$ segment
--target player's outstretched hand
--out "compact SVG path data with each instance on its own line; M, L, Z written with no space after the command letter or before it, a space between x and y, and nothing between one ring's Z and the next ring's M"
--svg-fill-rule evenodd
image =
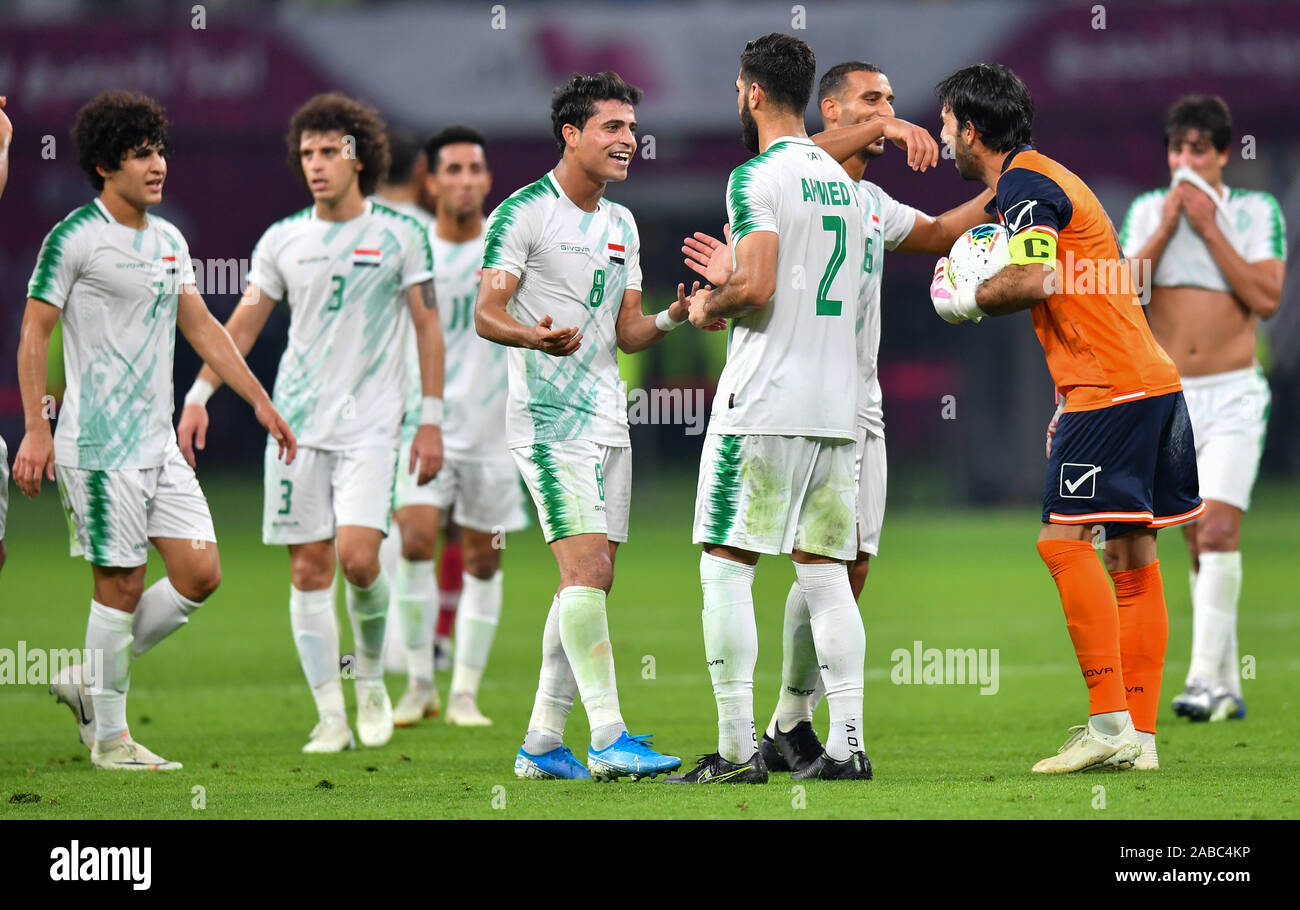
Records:
M422 486L432 480L443 467L443 445L440 427L432 424L422 424L417 430L412 445L411 456L407 469L408 473L417 473L417 484Z
M253 410L258 421L278 444L278 456L286 465L292 463L296 456L297 448L296 439L287 422L273 405L269 399L265 399Z
M677 291L677 299L669 308L670 317L679 322L690 318L691 298L701 291L701 285L700 281L694 281L690 295L686 294L684 284L679 283ZM707 331L717 331L727 328L726 318L717 318L711 322L697 327ZM703 290L707 294L713 290L712 286L705 284ZM693 319L691 324L695 324Z
M191 468L196 468L196 450L204 450L206 443L206 433L209 423L209 419L205 405L195 403L185 405L176 431L179 449Z
M578 350L583 337L576 327L552 329L552 318L548 315L543 317L533 329L533 337L529 346L553 356L569 356Z
M702 232L695 232L692 237L685 238L682 251L686 257L685 265L700 275L712 286L719 287L726 283L732 271L731 238L729 224L723 224L724 240L720 240Z
M54 448L52 435L47 428L44 432L28 433L23 438L17 453L13 467L13 477L21 492L29 498L33 498L40 493L42 478L55 482L54 463Z
M930 134L923 128L907 121L891 117L885 119L884 137L907 151L907 165L914 170L923 171L938 164L939 156L938 144Z

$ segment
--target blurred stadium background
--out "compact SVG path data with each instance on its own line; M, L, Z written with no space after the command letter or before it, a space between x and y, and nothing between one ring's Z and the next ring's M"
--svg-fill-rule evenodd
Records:
M575 71L615 70L647 92L638 113L643 145L628 182L610 187L610 197L631 206L641 229L648 309L663 307L677 282L691 278L678 253L681 237L695 230L720 231L726 174L743 159L732 84L743 41L771 30L792 31L813 44L821 71L842 60L863 59L881 66L896 89L898 115L939 132L934 83L959 65L986 59L1008 64L1025 79L1037 101L1036 142L1092 185L1117 225L1138 192L1169 181L1160 134L1166 105L1184 93L1220 93L1233 108L1236 152L1224 176L1229 185L1268 190L1280 199L1291 227L1291 250L1300 229L1300 119L1285 111L1300 82L1300 6L1290 3L1195 2L1091 3L1006 0L979 2L640 3L462 2L163 2L159 0L0 0L0 86L17 129L0 229L0 431L15 451L23 428L14 359L27 280L43 233L91 194L67 138L72 116L83 102L107 87L146 91L164 102L175 125L163 214L181 227L211 279L225 261L246 260L265 226L308 202L284 164L283 134L290 113L312 93L336 88L367 99L391 121L425 135L450 123L466 122L486 132L495 180L489 206L551 167L556 159L548 117L550 88ZM934 316L927 298L928 257L890 256L884 288L881 370L890 448L890 507L1030 504L1041 494L1042 430L1052 411L1052 386L1027 318L996 320L973 329L949 329ZM1273 388L1274 408L1261 475L1276 482L1300 477L1300 281L1290 279L1280 312L1261 331L1260 354ZM629 388L704 388L707 400L724 357L722 340L688 332L624 364ZM897 198L935 214L974 194L947 160L935 171L914 175L892 146L866 175ZM262 437L247 408L225 392L213 401L214 433L203 461L208 471L245 471L251 485L260 473ZM634 426L638 488L675 474L692 484L700 439L681 427ZM274 318L249 359L269 388L288 325L286 312ZM176 348L178 400L194 375L197 361L183 340ZM224 320L238 297L207 288L208 305ZM944 420L941 401L955 395L956 419ZM1247 135L1255 157L1240 154ZM813 108L808 130L821 128Z

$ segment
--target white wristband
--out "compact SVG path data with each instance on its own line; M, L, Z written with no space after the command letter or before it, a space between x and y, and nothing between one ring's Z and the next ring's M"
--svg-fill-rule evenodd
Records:
M655 325L658 330L664 332L670 332L684 324L685 320L680 322L673 319L669 314L668 308L659 312L655 318Z
M184 398L184 406L195 404L205 407L208 401L215 390L213 386L209 381L197 378Z
M430 396L423 396L422 401L419 425L426 425L441 426L444 415L444 403L443 399Z

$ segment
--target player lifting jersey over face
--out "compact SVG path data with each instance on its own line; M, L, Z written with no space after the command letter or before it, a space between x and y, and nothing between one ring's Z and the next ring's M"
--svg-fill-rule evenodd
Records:
M1281 299L1285 254L1285 226L1278 201L1266 192L1230 188L1222 181L1233 130L1227 103L1215 96L1187 96L1170 107L1163 130L1171 185L1142 194L1132 203L1120 234L1126 256L1143 264L1151 280L1148 314L1155 337L1172 357L1181 375L1196 441L1197 467L1206 510L1193 524L1183 526L1192 561L1193 640L1185 690L1173 701L1174 712L1197 721L1245 717L1237 643L1237 608L1242 584L1241 523L1249 504L1263 446L1271 398L1270 388L1255 357L1258 321L1274 314Z

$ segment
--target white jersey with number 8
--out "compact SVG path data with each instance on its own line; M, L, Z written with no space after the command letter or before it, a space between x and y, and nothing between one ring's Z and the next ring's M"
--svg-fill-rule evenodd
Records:
M576 353L560 358L535 350L513 347L508 350L509 392L507 407L507 445L513 447L580 439L616 447L629 445L626 392L618 372L616 323L625 290L640 290L639 238L632 215L625 207L602 198L594 212L583 211L562 192L552 172L509 196L489 216L482 267L504 271L521 279L506 308L509 315L525 325L535 325L545 316L551 316L553 329L576 326L584 338Z

